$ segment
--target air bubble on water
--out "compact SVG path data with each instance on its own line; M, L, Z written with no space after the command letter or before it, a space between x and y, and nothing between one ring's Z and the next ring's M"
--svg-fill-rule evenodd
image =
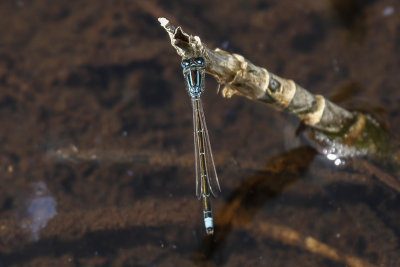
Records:
M320 152L326 159L330 161L336 166L344 166L346 163L345 158L364 156L368 154L368 149L357 149L328 138L324 134L318 133L315 134L315 139L318 141L317 148Z

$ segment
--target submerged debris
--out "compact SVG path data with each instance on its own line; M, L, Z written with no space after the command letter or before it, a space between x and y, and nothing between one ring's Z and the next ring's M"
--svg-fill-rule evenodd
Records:
M31 239L34 241L38 241L40 237L41 230L45 228L49 220L53 218L57 213L56 208L57 204L55 199L51 196L49 190L44 182L37 182L32 184L33 194L28 195L27 199L23 202L23 206L21 210L21 227L30 234Z

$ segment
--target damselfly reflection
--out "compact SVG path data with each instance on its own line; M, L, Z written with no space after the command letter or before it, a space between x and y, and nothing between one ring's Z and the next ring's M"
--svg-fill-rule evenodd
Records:
M183 73L186 83L187 89L191 97L193 110L194 139L195 155L196 188L196 193L197 197L202 199L203 204L204 222L207 234L213 234L214 230L210 197L211 193L215 198L220 190L220 186L218 180L210 143L202 105L200 97L204 88L205 66L205 60L201 57L184 60L182 62Z

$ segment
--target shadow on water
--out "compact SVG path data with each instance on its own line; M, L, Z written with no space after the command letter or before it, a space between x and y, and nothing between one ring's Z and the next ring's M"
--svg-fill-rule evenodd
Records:
M280 156L274 157L267 162L265 169L257 172L246 179L228 198L224 204L215 215L216 220L215 231L216 233L214 237L207 236L198 247L198 251L193 256L194 262L205 265L207 261L211 260L225 242L226 239L230 232L235 228L244 226L249 223L251 219L261 206L280 195L286 189L301 178L312 162L317 152L312 148L308 146L303 146L292 150ZM224 259L219 260L224 262Z
M205 236L192 256L194 263L201 266L208 266L214 264L226 264L228 259L222 252L227 243L228 237L234 231L240 240L241 229L247 229L253 218L263 205L276 198L304 176L317 155L317 151L308 146L302 146L291 150L284 154L270 159L266 164L265 168L248 177L226 200L225 204L216 212L215 217L216 228L214 236ZM383 186L378 186L374 181L360 184L345 180L347 182L334 181L320 187L320 191L309 196L305 197L296 193L285 195L285 205L292 206L298 211L305 207L312 207L325 213L334 213L343 209L345 221L343 227L347 223L355 225L363 223L363 216L360 217L351 210L353 206L364 205L379 218L385 226L396 236L400 236L400 229L397 223L396 217L391 215L396 212L400 201L399 195ZM376 258L368 252L368 247L362 233L353 243L356 252L365 259L350 255L340 251L322 242L320 248L314 251L301 242L291 242L291 237L283 235L277 236L275 232L284 232L296 235L302 234L284 226L275 226L267 222L259 222L255 224L257 229L250 230L251 234L244 233L246 240L250 240L246 247L257 246L257 240L269 240L274 243L273 247L289 245L318 255L333 264L343 262L352 266L376 266L365 261L376 262ZM332 257L329 252L324 252L323 246L329 251L337 253L338 258ZM304 240L314 237L304 236ZM399 246L399 240L394 242Z

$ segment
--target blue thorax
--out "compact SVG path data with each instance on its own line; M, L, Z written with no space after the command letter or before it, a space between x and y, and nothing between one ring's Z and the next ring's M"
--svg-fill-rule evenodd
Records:
M192 58L183 60L181 64L186 82L187 89L189 93L192 98L200 98L202 92L204 87L204 77L205 63L204 58L200 57L195 57L197 58Z

